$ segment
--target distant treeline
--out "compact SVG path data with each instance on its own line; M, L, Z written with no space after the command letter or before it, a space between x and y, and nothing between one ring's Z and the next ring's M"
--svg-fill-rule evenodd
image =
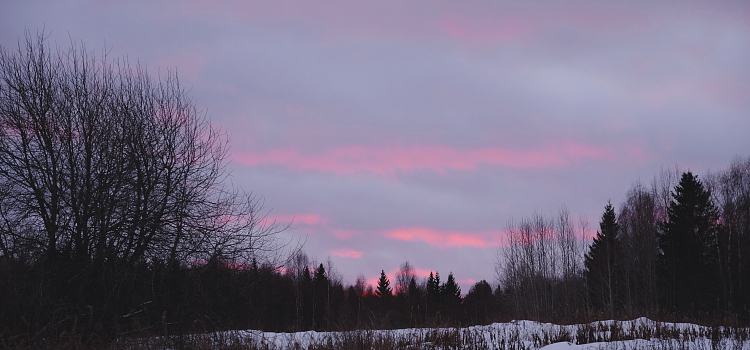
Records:
M361 274L352 285L343 283L331 261L315 263L299 250L282 266L251 260L247 265L221 259L175 266L157 258L118 270L118 282L103 280L93 270L72 269L61 260L48 276L43 267L3 256L0 265L1 290L0 307L4 339L31 338L53 328L57 334L109 338L125 335L201 332L222 329L259 329L271 331L336 330L469 325L516 319L531 319L573 324L594 319L643 317L743 324L748 322L750 247L748 238L750 193L750 159L734 161L728 169L706 175L703 180L689 172L681 173L674 169L662 171L648 188L637 182L628 193L618 212L612 204L606 204L594 241L580 239L588 231L586 219L572 220L564 208L554 217L535 215L509 224L507 245L499 250L497 267L499 283L494 288L483 279L463 294L452 273L445 277L436 272L425 278L417 277L409 261L402 264L392 281L382 271L377 286L368 285ZM116 288L116 296L100 288ZM54 284L44 284L43 278L53 278Z
M658 318L684 318L696 321L721 318L747 322L750 304L750 159L737 158L727 169L708 173L702 179L690 172L681 172L676 168L662 170L648 186L639 181L632 186L618 210L610 203L606 204L595 238L581 247L576 236L586 230L587 224L583 219L575 226L564 209L554 218L537 215L511 224L508 233L510 246L502 252L498 267L501 290L497 292L503 308L516 318L573 322L585 317L608 318L625 318L643 316Z

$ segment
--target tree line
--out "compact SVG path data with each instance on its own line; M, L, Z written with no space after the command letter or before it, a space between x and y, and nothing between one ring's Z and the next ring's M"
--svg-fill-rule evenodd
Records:
M154 78L142 66L87 51L83 45L72 44L68 49L52 48L45 41L45 33L27 34L15 49L0 47L0 343L5 345L64 337L86 338L86 343L109 340L124 335L203 331L231 328L255 328L279 331L425 324L428 320L453 319L461 304L460 291L452 275L442 284L438 274L423 285L413 278L413 269L406 269L393 295L386 278L374 293L361 280L346 289L321 266L310 266L300 247L277 237L286 227L265 222L261 198L227 185L226 138L197 108L173 72ZM397 306L409 311L408 316L391 311Z
M451 272L443 283L438 272L431 273L429 278L420 278L415 275L414 269L408 261L403 263L396 274L394 283L382 270L376 286L368 284L363 275L359 275L353 284L345 285L330 259L325 264L311 261L304 252L298 252L294 257L291 264L282 270L269 267L254 268L250 271L262 271L262 279L257 280L260 289L267 290L266 298L250 294L244 296L248 305L265 309L246 314L258 316L256 326L261 329L284 331L325 330L338 330L417 327L435 325L479 324L489 322L493 317L497 305L491 285L484 280L475 284L464 296Z
M509 225L508 236L509 247L502 251L498 263L501 302L510 309L514 317L573 322L583 317L612 318L647 316L655 318L684 318L692 320L727 318L747 323L750 308L750 159L736 158L727 169L708 173L702 179L690 172L681 172L676 168L662 170L647 186L638 181L628 190L618 212L612 203L607 203L593 241L580 244L574 231L582 236L588 227L585 219L574 223L564 209L553 218L537 214Z

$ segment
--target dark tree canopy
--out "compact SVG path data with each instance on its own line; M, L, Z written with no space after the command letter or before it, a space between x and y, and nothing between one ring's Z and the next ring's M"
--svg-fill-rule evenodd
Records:
M466 296L463 303L464 309L468 316L474 319L479 323L487 323L495 314L495 302L492 288L486 280L481 280L472 286Z
M408 288L408 294L409 298L414 299L416 299L420 297L421 292L418 286L417 285L415 277L411 277Z
M327 278L325 269L322 263L320 263L318 268L315 271L314 276L313 278L316 283L320 282L321 283L327 283L328 278Z
M620 243L618 237L620 228L617 222L615 211L610 202L605 207L600 224L600 229L597 233L589 250L585 257L586 276L592 300L601 307L606 307L611 315L614 313L614 309L618 300L618 294L621 290L620 277Z
M434 300L438 300L440 295L441 289L440 279L439 272L436 272L434 276L431 271L427 281L426 288L426 293L428 298Z
M388 278L384 272L384 270L381 270L381 274L379 280L378 279L378 284L375 292L378 297L385 297L392 296L392 290L390 286L390 282Z
M452 272L450 272L447 280L441 287L441 292L446 300L461 300L461 292L460 288L455 281Z
M669 220L664 225L663 234L659 238L662 268L667 288L667 305L671 308L686 310L704 309L712 305L706 305L707 300L715 300L719 273L717 251L718 212L711 200L711 192L705 188L700 180L690 172L685 172L672 194L673 198L668 209Z

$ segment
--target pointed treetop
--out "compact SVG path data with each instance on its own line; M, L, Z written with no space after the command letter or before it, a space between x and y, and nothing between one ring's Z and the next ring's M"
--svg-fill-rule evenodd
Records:
M441 290L442 294L449 299L461 299L461 292L460 287L456 283L451 271L446 282L446 283L442 285Z
M611 239L616 239L617 235L619 231L619 224L617 223L615 211L610 201L607 202L609 203L605 206L605 210L602 216L602 219L600 223L600 231L597 235L607 236L611 235Z
M441 288L440 281L439 273L437 271L433 277L433 272L431 272L427 282L426 291L428 297L435 298L439 296Z
M584 264L587 271L594 272L598 269L603 269L603 266L611 266L616 263L616 257L620 249L619 245L618 234L620 230L614 208L609 200L600 222L600 231L598 231L588 251L585 256Z
M308 283L312 282L312 276L311 278L310 270L306 267L305 266L302 270L302 282L304 283Z
M316 269L313 277L314 281L318 282L321 281L321 282L327 280L326 272L324 267L322 263L321 263L317 269Z
M378 281L378 284L377 289L375 292L378 297L387 297L392 295L392 291L390 287L389 288L390 282L388 278L384 272L384 270L381 270L381 275Z
M419 291L418 286L417 286L415 277L412 277L409 283L408 290L408 294L410 297L415 296Z

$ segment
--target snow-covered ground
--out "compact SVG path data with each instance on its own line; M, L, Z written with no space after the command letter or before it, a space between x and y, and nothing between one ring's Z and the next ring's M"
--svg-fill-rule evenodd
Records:
M687 349L691 350L714 349L750 349L749 328L733 329L721 327L706 327L693 324L656 322L643 317L629 321L604 321L574 325L560 325L530 321L520 321L462 328L418 328L391 330L368 330L344 332L318 332L276 333L251 330L212 333L208 336L218 349L239 341L246 347L268 349L350 349L384 349L388 348L409 349L543 349L547 350L586 349L615 349L619 350L652 349Z

